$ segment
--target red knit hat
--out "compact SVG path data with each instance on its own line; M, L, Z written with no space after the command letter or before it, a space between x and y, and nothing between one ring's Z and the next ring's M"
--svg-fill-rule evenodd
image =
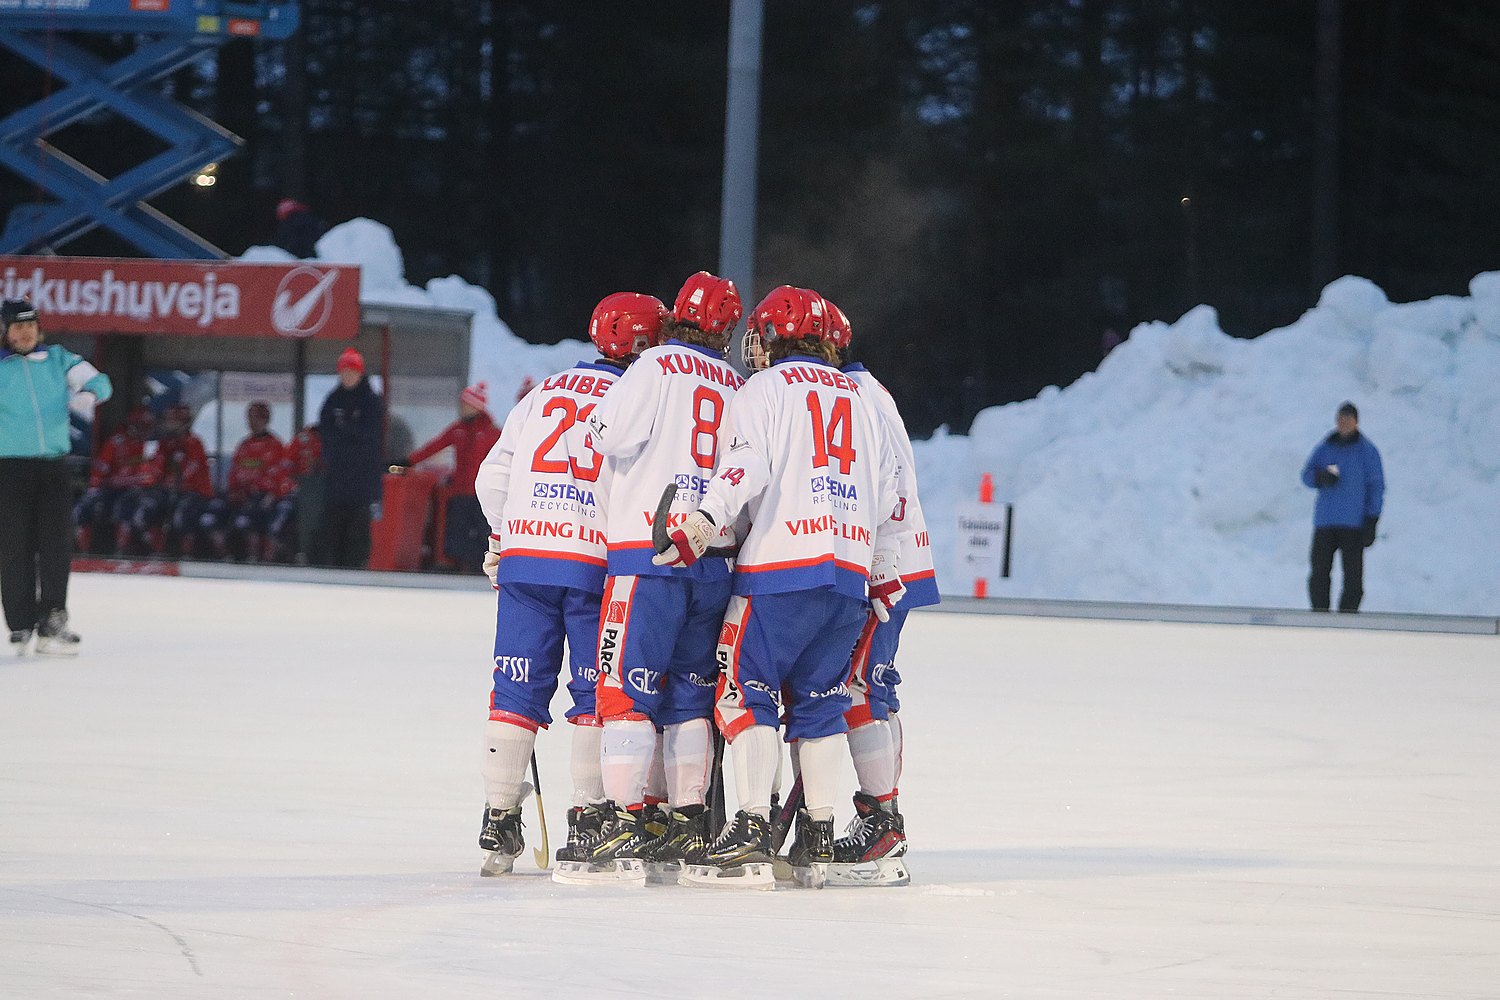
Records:
M349 347L339 357L337 364L337 370L351 369L362 374L365 372L365 362L363 357L357 349Z
M487 384L483 381L462 390L458 397L460 401L481 410L487 409Z

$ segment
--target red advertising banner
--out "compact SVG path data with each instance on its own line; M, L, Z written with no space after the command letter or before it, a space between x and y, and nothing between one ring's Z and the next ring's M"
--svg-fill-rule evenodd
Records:
M0 256L0 291L5 299L28 298L40 313L43 329L60 334L112 333L220 337L277 337L346 340L356 337L360 323L359 267L303 261L290 263L192 262L112 258Z

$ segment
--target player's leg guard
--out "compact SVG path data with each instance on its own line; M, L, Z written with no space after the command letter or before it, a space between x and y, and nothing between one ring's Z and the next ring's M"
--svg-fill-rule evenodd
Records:
M535 744L537 724L533 721L511 713L494 712L486 725L484 750L481 767L485 785L486 801L492 807L507 810L518 805L529 787L523 780Z
M662 740L668 790L668 799L677 810L691 805L702 805L712 759L712 742L709 719L703 718L665 726Z
M735 767L737 792L742 811L752 813L763 819L769 820L771 788L780 752L776 731L771 726L753 725L741 731L733 740L730 749Z
M645 792L654 757L657 738L655 727L648 719L612 718L605 720L601 742L601 775L604 792L609 800L629 808L643 806L645 799Z
M607 797L604 790L601 771L601 756L602 724L594 717L580 717L569 720L573 725L571 745L570 770L573 788L573 803L574 807L602 803Z
M849 748L861 792L881 800L888 800L893 793L895 785L896 753L889 721L875 720L850 730L848 734Z
M838 793L839 774L848 751L845 734L801 739L799 757L804 793L805 807L813 820L832 820Z

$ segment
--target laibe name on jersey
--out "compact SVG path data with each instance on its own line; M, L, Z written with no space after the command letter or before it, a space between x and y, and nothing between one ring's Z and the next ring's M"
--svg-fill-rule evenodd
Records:
M782 375L787 384L808 383L817 384L849 391L859 394L859 385L843 373L828 367L812 365L782 365L774 369Z
M543 391L563 390L586 396L602 397L613 384L614 380L606 377L565 372L549 377L542 385Z

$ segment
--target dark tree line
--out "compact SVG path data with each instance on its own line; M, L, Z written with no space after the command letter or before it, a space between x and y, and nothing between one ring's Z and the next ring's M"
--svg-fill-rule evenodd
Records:
M1500 6L1449 0L1032 0L888 0L881 2L766 0L756 290L784 281L819 287L851 314L861 355L891 385L916 432L947 423L962 430L978 408L1069 382L1098 363L1102 333L1212 303L1229 332L1247 336L1295 319L1326 280L1349 271L1373 278L1397 299L1461 292L1475 271L1500 266L1494 220L1500 197ZM298 196L331 222L364 215L392 226L413 281L456 272L492 291L507 322L533 342L581 336L593 302L622 287L670 296L686 273L716 265L729 3L578 4L539 0L303 0L304 31L291 44L236 42L172 80L173 92L245 137L247 154L224 165L215 189L170 191L156 204L230 252L271 240L277 199ZM132 138L106 122L82 122L58 142L85 162L123 163ZM4 66L0 86L16 103L45 86L29 68ZM119 252L95 235L64 249L69 252ZM32 195L7 174L0 192L9 202ZM94 42L124 51L128 38Z

